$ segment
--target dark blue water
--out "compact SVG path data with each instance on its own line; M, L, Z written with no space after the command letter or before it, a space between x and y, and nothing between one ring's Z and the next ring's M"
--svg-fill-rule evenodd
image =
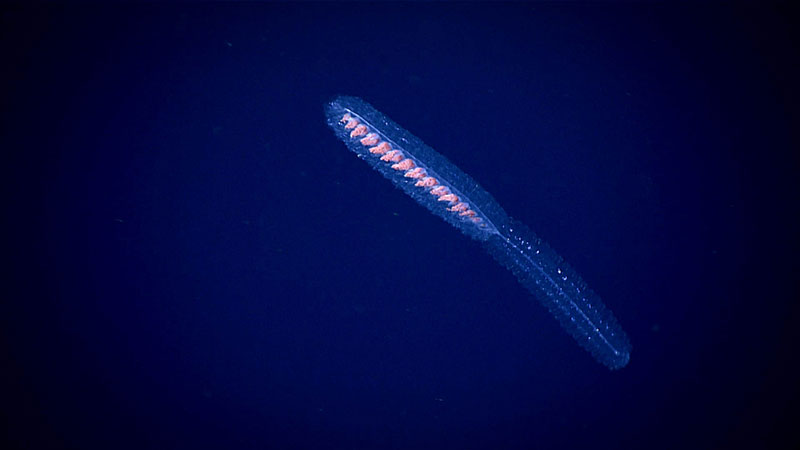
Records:
M790 432L788 414L797 404L797 123L798 77L790 11L781 7L754 7L419 5L353 5L2 7L3 90L2 133L7 248L2 317L5 448L680 448L791 447L799 438ZM481 183L512 216L528 224L576 268L616 315L634 345L629 365L613 373L593 360L517 282L476 244L414 202L346 150L324 123L323 104L339 94L360 96L425 141Z

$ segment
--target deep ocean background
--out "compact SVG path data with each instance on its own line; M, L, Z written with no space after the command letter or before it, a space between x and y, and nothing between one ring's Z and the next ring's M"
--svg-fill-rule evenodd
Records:
M142 449L147 448L797 448L799 437L790 431L789 412L798 408L797 334L798 162L797 16L786 6L551 5L331 4L323 5L252 5L2 6L2 138L6 264L1 315L4 448ZM477 244L422 208L348 151L324 123L323 104L339 94L360 96L444 155L489 190L510 215L526 223L568 260L611 308L633 341L629 366L613 373L593 360L520 285Z

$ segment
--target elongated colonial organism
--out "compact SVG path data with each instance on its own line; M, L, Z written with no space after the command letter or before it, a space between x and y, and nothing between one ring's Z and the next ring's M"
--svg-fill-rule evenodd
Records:
M571 267L546 244L524 225L510 218L489 193L444 157L363 101L353 97L338 97L326 106L326 114L329 125L351 150L425 207L472 238L482 242L487 251L499 262L513 272L518 279L558 320L566 331L601 363L612 369L622 368L628 363L631 347L629 340L613 315Z

